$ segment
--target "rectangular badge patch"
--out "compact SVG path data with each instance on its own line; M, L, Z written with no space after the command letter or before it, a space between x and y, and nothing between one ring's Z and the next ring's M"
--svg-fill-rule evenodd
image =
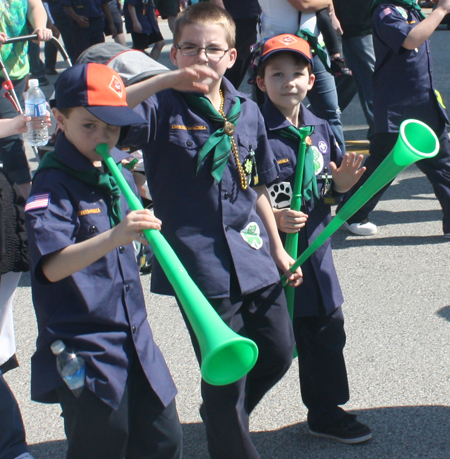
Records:
M83 216L91 214L96 214L101 213L101 209L99 208L93 208L91 209L86 209L78 211L77 214L79 216Z
M392 13L392 10L388 7L386 8L382 11L381 11L379 15L380 19L382 19L388 15Z
M24 209L25 211L26 212L31 210L43 208L47 208L49 204L50 200L50 193L43 193L45 194L40 194L31 196L28 198Z

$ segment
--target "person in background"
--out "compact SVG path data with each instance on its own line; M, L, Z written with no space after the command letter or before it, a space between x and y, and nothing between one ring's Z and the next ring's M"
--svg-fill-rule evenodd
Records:
M133 43L133 49L144 51L153 45L150 55L151 58L157 61L159 58L165 42L159 28L154 6L152 0L125 0L124 7L125 23L127 32L131 34Z
M104 32L105 36L112 36L115 42L122 45L126 47L127 45L123 29L122 12L121 5L118 0L109 0L109 6L115 27L116 32L114 36L109 27L108 23L105 24Z
M180 0L153 0L155 8L159 13L162 19L167 19L169 28L173 34L175 21L180 9Z
M373 46L370 10L373 0L334 0L334 7L332 18L337 17L342 34L342 48L347 63L352 72L353 78L337 79L336 83L340 107L343 112L357 92L361 106L367 123L369 127L367 134L369 140L374 136L373 97L372 78L375 65L375 55Z
M0 459L33 459L28 450L24 426L20 410L16 400L3 375L19 366L16 354L16 346L13 315L13 300L22 272L28 271L28 244L24 221L24 209L25 199L17 194L14 186L5 173L4 169L0 168ZM31 118L24 115L19 115L14 118L0 120L0 137L25 133L27 129L27 123Z
M109 27L113 38L116 34L114 23L109 6L109 0L60 0L60 2L65 8L72 21L72 25L75 42L75 53L77 57L87 48L95 44L104 42L105 38L104 34L105 20Z
M9 6L9 2L0 1L0 45L10 38L37 33L38 41L48 41L52 36L52 31L46 27L47 23L47 15L41 0L19 0L14 2L14 8ZM0 159L9 177L17 186L18 192L23 196L29 196L31 176L23 142L21 135L16 134L0 140ZM0 46L1 57L14 86L19 102L23 107L23 93L25 89L30 68L28 54L28 42L24 41ZM4 97L5 89L1 85L0 96L0 117L4 119L17 117L17 109ZM0 83L5 82L5 74L0 77ZM32 27L30 32L27 22Z
M211 0L212 3L227 10L231 15L236 25L236 44L237 56L235 64L231 68L226 71L225 76L233 85L237 90L245 77L247 69L249 65L249 59L251 55L251 46L255 44L257 40L257 30L258 18L261 11L259 5L258 0L248 0L244 2L241 0Z
M75 40L73 30L72 20L63 6L61 5L60 0L46 0L44 4L48 13L50 23L49 27L53 32L56 37L62 36L64 47L73 65L75 63L77 56L75 50ZM51 42L46 42L44 51L45 59L45 71L47 75L56 75L57 49Z
M450 141L446 127L449 121L441 95L434 86L433 71L429 39L442 20L450 11L450 0L439 0L435 9L426 17L415 0L375 0L371 8L373 32L373 39L376 61L373 77L373 104L375 132L370 145L370 154L365 163L367 170L363 177L346 195L340 205L348 201L367 180L391 151L397 140L401 123L407 119L414 119L424 122L435 132L440 142L440 149L437 156L416 162L417 167L426 175L432 186L443 212L442 230L445 238L450 238ZM361 236L377 234L377 226L371 222L369 216L388 187L390 183L371 198L366 204L347 220L345 226L349 232Z

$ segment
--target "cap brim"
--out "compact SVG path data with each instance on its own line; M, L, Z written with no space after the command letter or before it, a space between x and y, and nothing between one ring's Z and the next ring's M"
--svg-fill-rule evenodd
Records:
M265 61L267 58L276 53L286 51L296 53L300 55L305 58L306 61L312 65L313 63L312 59L302 52L295 49L289 48L280 48L269 52L261 58L261 63Z
M98 118L102 121L110 125L115 126L127 126L135 124L142 124L148 122L129 107L95 106L92 107L83 107L87 110L93 115Z

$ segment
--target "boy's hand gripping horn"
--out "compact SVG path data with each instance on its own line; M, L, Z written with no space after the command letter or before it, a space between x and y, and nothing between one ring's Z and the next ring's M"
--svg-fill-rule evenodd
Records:
M354 214L374 195L408 166L420 160L436 156L439 150L439 141L435 133L423 122L411 119L403 121L400 126L398 139L393 149L371 176L360 188L342 207L331 221L294 263L290 269L294 271L300 266L349 218ZM286 276L282 276L282 282L287 282Z
M237 334L226 325L207 300L188 274L175 253L161 233L157 230L150 229L143 231L164 271L172 285L198 340L202 355L201 371L203 379L208 383L214 385L224 385L232 383L242 378L253 368L258 356L258 348L254 342ZM126 199L129 206L132 210L142 210L143 206L126 181L109 153L109 147L105 144L101 144L96 147L96 152L100 154L117 183Z

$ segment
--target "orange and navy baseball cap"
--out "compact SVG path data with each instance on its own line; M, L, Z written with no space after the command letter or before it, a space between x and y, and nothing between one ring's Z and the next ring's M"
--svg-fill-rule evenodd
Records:
M289 34L281 34L267 40L264 44L261 56L260 63L264 62L268 57L277 52L284 51L291 51L300 54L311 64L313 63L310 45L307 41L295 35Z
M75 107L84 107L93 115L107 124L115 126L126 126L134 124L141 124L146 121L127 105L125 85L117 72L103 64L88 63L86 64L78 64L64 71L59 77L55 85L55 99L51 101L51 106L60 109Z

